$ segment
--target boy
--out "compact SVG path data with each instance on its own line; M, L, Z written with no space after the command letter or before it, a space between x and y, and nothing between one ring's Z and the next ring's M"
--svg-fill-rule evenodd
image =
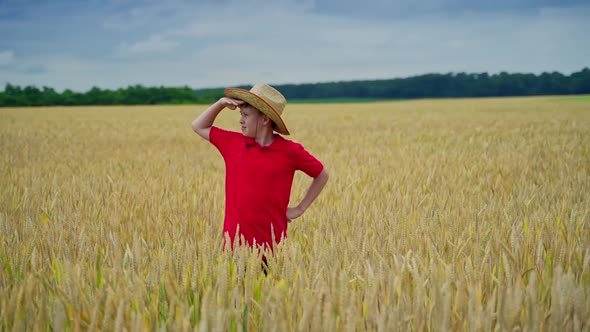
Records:
M288 222L301 216L323 189L329 177L321 162L305 150L302 145L286 139L272 131L289 136L289 132L281 116L286 104L284 96L271 86L263 83L257 83L249 90L234 88L224 89L225 96L213 104L192 122L192 128L199 135L213 144L224 158L226 169L224 235L228 233L232 249L242 236L249 246L259 246L273 249L273 238L278 244L286 235ZM295 170L301 170L314 179L299 205L288 207ZM233 109L240 108L240 123L242 133L227 131L213 126L214 119L226 107Z

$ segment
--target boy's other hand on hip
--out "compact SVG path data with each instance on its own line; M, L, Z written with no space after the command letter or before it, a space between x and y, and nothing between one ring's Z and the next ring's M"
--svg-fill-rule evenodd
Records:
M298 207L288 207L287 212L287 218L289 222L301 216L304 212L302 208Z

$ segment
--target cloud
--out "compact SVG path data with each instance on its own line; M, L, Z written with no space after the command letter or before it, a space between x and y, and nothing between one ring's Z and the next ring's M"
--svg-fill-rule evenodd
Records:
M0 51L0 77L5 76L17 74L18 75L27 75L31 74L34 75L46 72L45 66L41 62L35 61L25 61L17 60L15 56L13 51L9 50L10 51Z
M495 10L486 10L461 0L450 1L434 0L416 2L413 8L410 1L392 3L380 0L369 0L365 3L323 0L311 1L283 0L269 3L261 0L187 1L148 1L108 0L100 4L93 0L88 0L95 8L79 8L69 15L85 19L64 20L62 12L56 10L54 15L45 15L42 20L15 22L0 21L0 32L12 37L0 40L0 57L0 63L10 61L10 70L0 65L0 85L7 80L12 83L46 85L61 89L87 90L95 85L106 88L115 88L133 84L208 87L248 84L263 80L273 84L401 77L432 72L497 72L501 71L536 72L558 70L565 73L578 70L589 65L590 47L586 41L590 25L586 19L590 14L590 6L552 6L549 0L542 6L532 1L513 10L508 1L501 0ZM381 14L358 12L361 5ZM403 12L405 5L407 15L390 15Z
M126 57L133 57L149 55L155 53L165 53L169 52L173 50L178 46L178 42L168 39L160 35L153 35L146 40L135 42L130 44L125 42L120 44L117 48L115 52L115 56Z
M8 66L13 63L14 57L14 52L12 51L0 51L0 67L4 66Z
M482 1L462 0L398 0L394 1L376 0L355 1L351 0L318 0L314 2L313 12L322 15L386 20L410 18L433 15L452 17L467 13L490 14L533 14L545 8L571 8L589 5L587 0L521 0L517 1L509 0Z
M546 12L523 16L516 13L465 13L452 19L444 15L433 15L385 21L310 14L303 15L283 12L268 16L254 12L239 18L227 14L223 22L202 19L198 22L185 26L185 32L198 40L209 38L209 42L192 53L195 61L205 67L212 77L219 77L232 82L253 82L255 77L284 83L291 82L385 78L413 75L430 72L469 71L519 71L536 72L559 69L567 71L578 70L588 61L573 54L572 45L579 45L578 53L587 52L588 47L580 44L587 24L575 9L557 15L546 16ZM570 65L559 64L555 69L556 59L569 58Z

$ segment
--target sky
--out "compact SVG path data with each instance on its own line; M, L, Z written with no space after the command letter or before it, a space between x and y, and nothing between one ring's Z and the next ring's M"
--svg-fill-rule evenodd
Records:
M536 74L554 71L569 74L590 66L590 0L404 0L396 1L374 0L201 0L197 1L175 0L0 0L0 91L7 84L87 91L94 86L113 89L139 84L146 86L188 86L192 88L226 87L264 82L272 84L306 83L395 78L431 73L466 72L523 72Z

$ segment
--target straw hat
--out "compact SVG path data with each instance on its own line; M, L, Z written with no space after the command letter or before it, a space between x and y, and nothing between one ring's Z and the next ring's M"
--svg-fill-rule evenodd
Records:
M278 133L286 135L290 134L281 116L284 110L286 103L285 97L278 91L269 85L264 83L256 83L249 91L244 89L236 88L227 88L223 91L227 97L241 100L251 105L269 117L276 125L275 129Z

